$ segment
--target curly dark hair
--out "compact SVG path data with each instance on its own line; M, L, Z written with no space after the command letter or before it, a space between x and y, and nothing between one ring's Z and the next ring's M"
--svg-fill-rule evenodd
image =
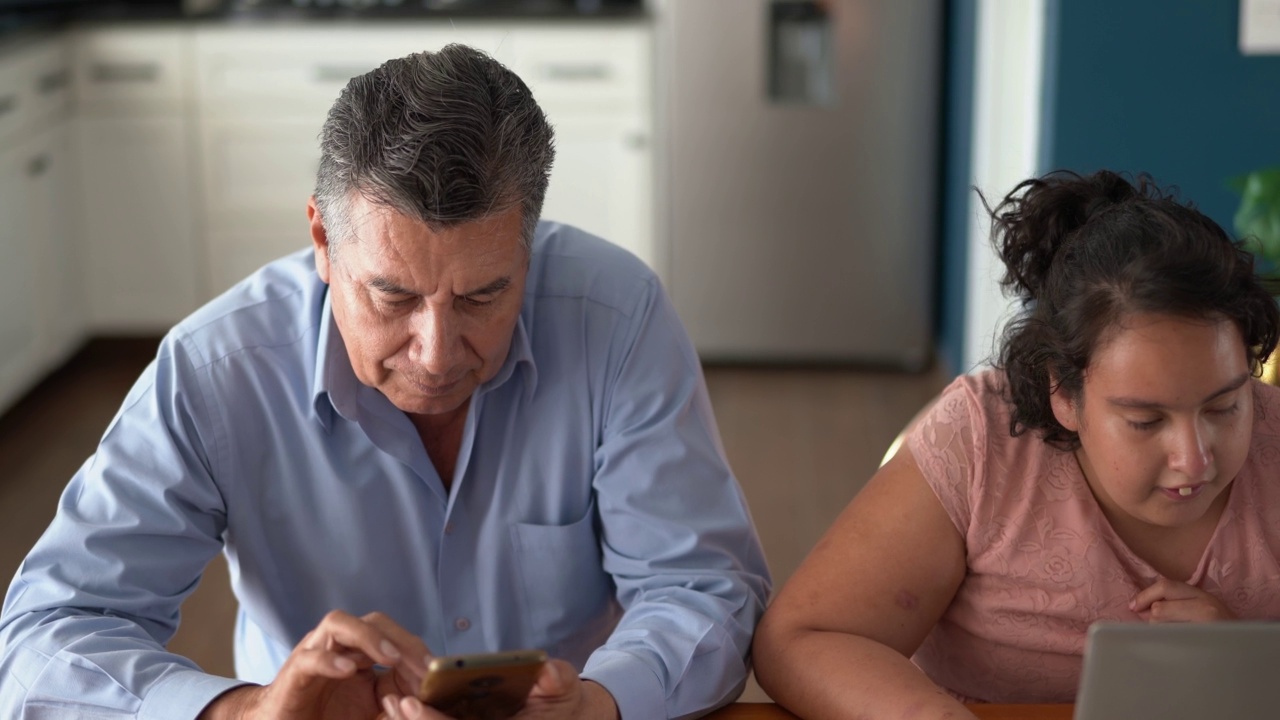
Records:
M1275 348L1280 330L1280 309L1254 273L1254 257L1209 218L1141 173L1133 180L1106 170L1085 176L1063 170L1020 183L995 209L987 208L993 219L992 240L1006 267L1001 288L1021 299L1023 311L1005 327L996 366L1006 374L1008 399L1012 407L1010 434L1038 431L1046 443L1066 451L1079 447L1079 437L1058 423L1050 405L1051 392L1061 391L1078 401L1093 352L1106 333L1132 314L1155 313L1201 320L1229 319L1239 328L1254 374Z

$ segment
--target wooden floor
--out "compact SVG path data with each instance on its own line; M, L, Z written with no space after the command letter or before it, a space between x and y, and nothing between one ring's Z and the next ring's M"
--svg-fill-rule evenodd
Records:
M714 368L707 368L707 380L726 451L749 501L777 587L786 580L829 524L873 472L898 430L945 384L946 378L937 370L923 374L827 369ZM52 517L62 488L91 452L131 384L155 352L155 339L95 341L0 418L0 579L3 588ZM230 641L235 609L222 559L217 560L183 608L183 623L169 648L192 659L212 674L233 675ZM768 699L752 682L742 700L760 701Z

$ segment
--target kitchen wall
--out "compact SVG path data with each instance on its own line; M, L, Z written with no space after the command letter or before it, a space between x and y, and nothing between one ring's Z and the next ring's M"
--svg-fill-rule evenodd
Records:
M993 337L1013 308L995 289L994 278L999 268L989 248L988 227L972 189L975 185L994 200L1010 191L1018 178L1062 168L1084 173L1102 168L1149 173L1161 184L1172 185L1230 232L1238 197L1226 182L1232 177L1263 166L1280 164L1280 92L1280 56L1244 56L1238 49L1239 1L1204 2L1200 0L1044 0L1040 3L1017 0L955 0L950 4L948 148L940 286L939 350L948 371L965 373L991 355ZM1018 78L1027 63L1043 68L1030 77Z
M938 323L937 346L938 359L951 374L963 371L967 259L969 186L973 124L977 15L977 0L954 0L948 4L945 57L944 138L942 212L935 315Z
M1280 56L1244 56L1238 49L1239 2L1235 0L1130 0L1120 3L1103 0L1053 0L1046 23L1056 48L1046 64L1044 128L1040 163L1047 168L1066 168L1082 172L1104 168L1150 172L1159 183L1179 185L1182 193L1230 231L1238 197L1225 181L1229 178L1266 165L1280 165Z

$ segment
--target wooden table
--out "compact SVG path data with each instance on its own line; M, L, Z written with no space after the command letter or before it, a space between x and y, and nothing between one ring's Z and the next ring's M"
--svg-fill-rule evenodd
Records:
M983 720L1071 720L1073 709L1071 704L1055 705L1014 705L974 704L967 707ZM713 720L796 720L796 716L772 703L734 703L707 717Z

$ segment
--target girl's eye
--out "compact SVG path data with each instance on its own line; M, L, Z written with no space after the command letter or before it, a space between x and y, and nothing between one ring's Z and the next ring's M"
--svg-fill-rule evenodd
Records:
M1233 414L1238 410L1239 405L1238 401L1226 407L1220 408L1210 408L1207 412L1214 415L1223 416L1227 416Z
M1131 426L1137 430L1142 431L1147 431L1155 428L1159 424L1160 420L1158 419L1151 419L1153 420L1141 421L1134 421L1132 420L1128 421Z

